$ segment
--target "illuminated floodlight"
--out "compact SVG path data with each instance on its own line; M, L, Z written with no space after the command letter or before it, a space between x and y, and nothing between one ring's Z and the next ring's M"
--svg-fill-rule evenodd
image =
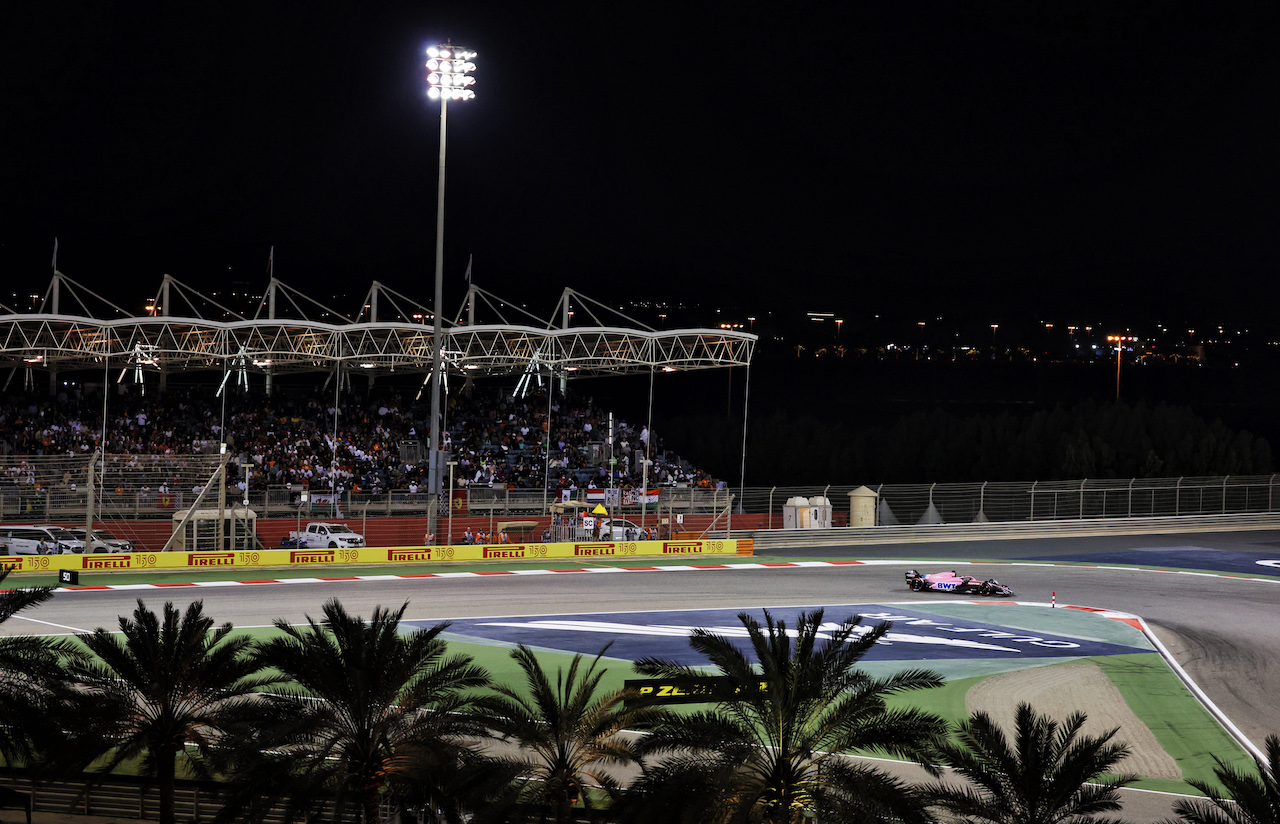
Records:
M426 48L427 60L424 65L427 70L426 81L428 85L427 95L431 100L456 101L474 99L475 93L467 88L475 83L475 78L469 75L477 69L473 60L477 53L447 44L443 44Z

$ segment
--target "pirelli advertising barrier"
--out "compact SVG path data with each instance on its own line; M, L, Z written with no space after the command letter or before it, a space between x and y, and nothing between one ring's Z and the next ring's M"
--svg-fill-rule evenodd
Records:
M743 691L731 678L723 676L707 676L691 679L683 678L626 679L624 686L629 693L627 703L660 704L718 703L740 700ZM760 681L755 687L762 693L767 691L767 681Z
M671 556L725 556L752 553L752 540L683 540L664 541L479 545L329 549L289 548L284 549L113 554L0 556L0 565L18 572L68 570L104 572L126 570L303 566L314 567L366 564L405 564L496 560L589 559L617 559Z

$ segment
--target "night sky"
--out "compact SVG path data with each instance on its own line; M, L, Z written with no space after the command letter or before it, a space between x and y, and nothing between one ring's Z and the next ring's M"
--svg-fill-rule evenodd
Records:
M475 101L449 106L446 272L449 315L461 300L468 254L479 285L546 316L565 285L605 300L685 300L760 312L763 308L1059 318L1072 311L1126 317L1247 319L1272 313L1280 221L1276 115L1280 76L1276 3L1030 3L1026 2L742 4L195 2L191 3L11 2L0 4L0 268L6 285L45 285L55 236L60 271L122 303L153 295L165 272L206 291L265 286L268 249L274 245L277 277L318 297L340 289L357 301L374 279L429 304L434 250L438 106L425 100L422 49L448 38L479 53Z

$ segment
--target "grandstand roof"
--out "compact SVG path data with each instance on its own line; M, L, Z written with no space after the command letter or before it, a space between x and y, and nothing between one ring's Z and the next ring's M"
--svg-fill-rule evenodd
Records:
M375 281L355 314L345 316L272 277L254 314L245 317L166 274L146 315L137 316L55 271L38 312L18 313L0 304L0 366L61 371L119 368L158 373L242 370L273 374L359 370L363 374L430 373L433 354L432 311ZM442 353L448 371L461 375L504 375L534 372L567 377L665 371L687 371L749 364L757 338L748 332L720 329L653 329L570 289L565 289L550 320L544 320L473 285L455 319L444 318ZM477 322L476 312L494 315L494 322ZM595 325L578 325L584 318Z

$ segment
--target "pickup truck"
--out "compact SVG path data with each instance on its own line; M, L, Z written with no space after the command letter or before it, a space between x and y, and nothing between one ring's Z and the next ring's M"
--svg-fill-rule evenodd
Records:
M291 531L285 541L294 546L312 548L342 548L365 547L365 538L342 524L319 522L310 522L303 531Z

